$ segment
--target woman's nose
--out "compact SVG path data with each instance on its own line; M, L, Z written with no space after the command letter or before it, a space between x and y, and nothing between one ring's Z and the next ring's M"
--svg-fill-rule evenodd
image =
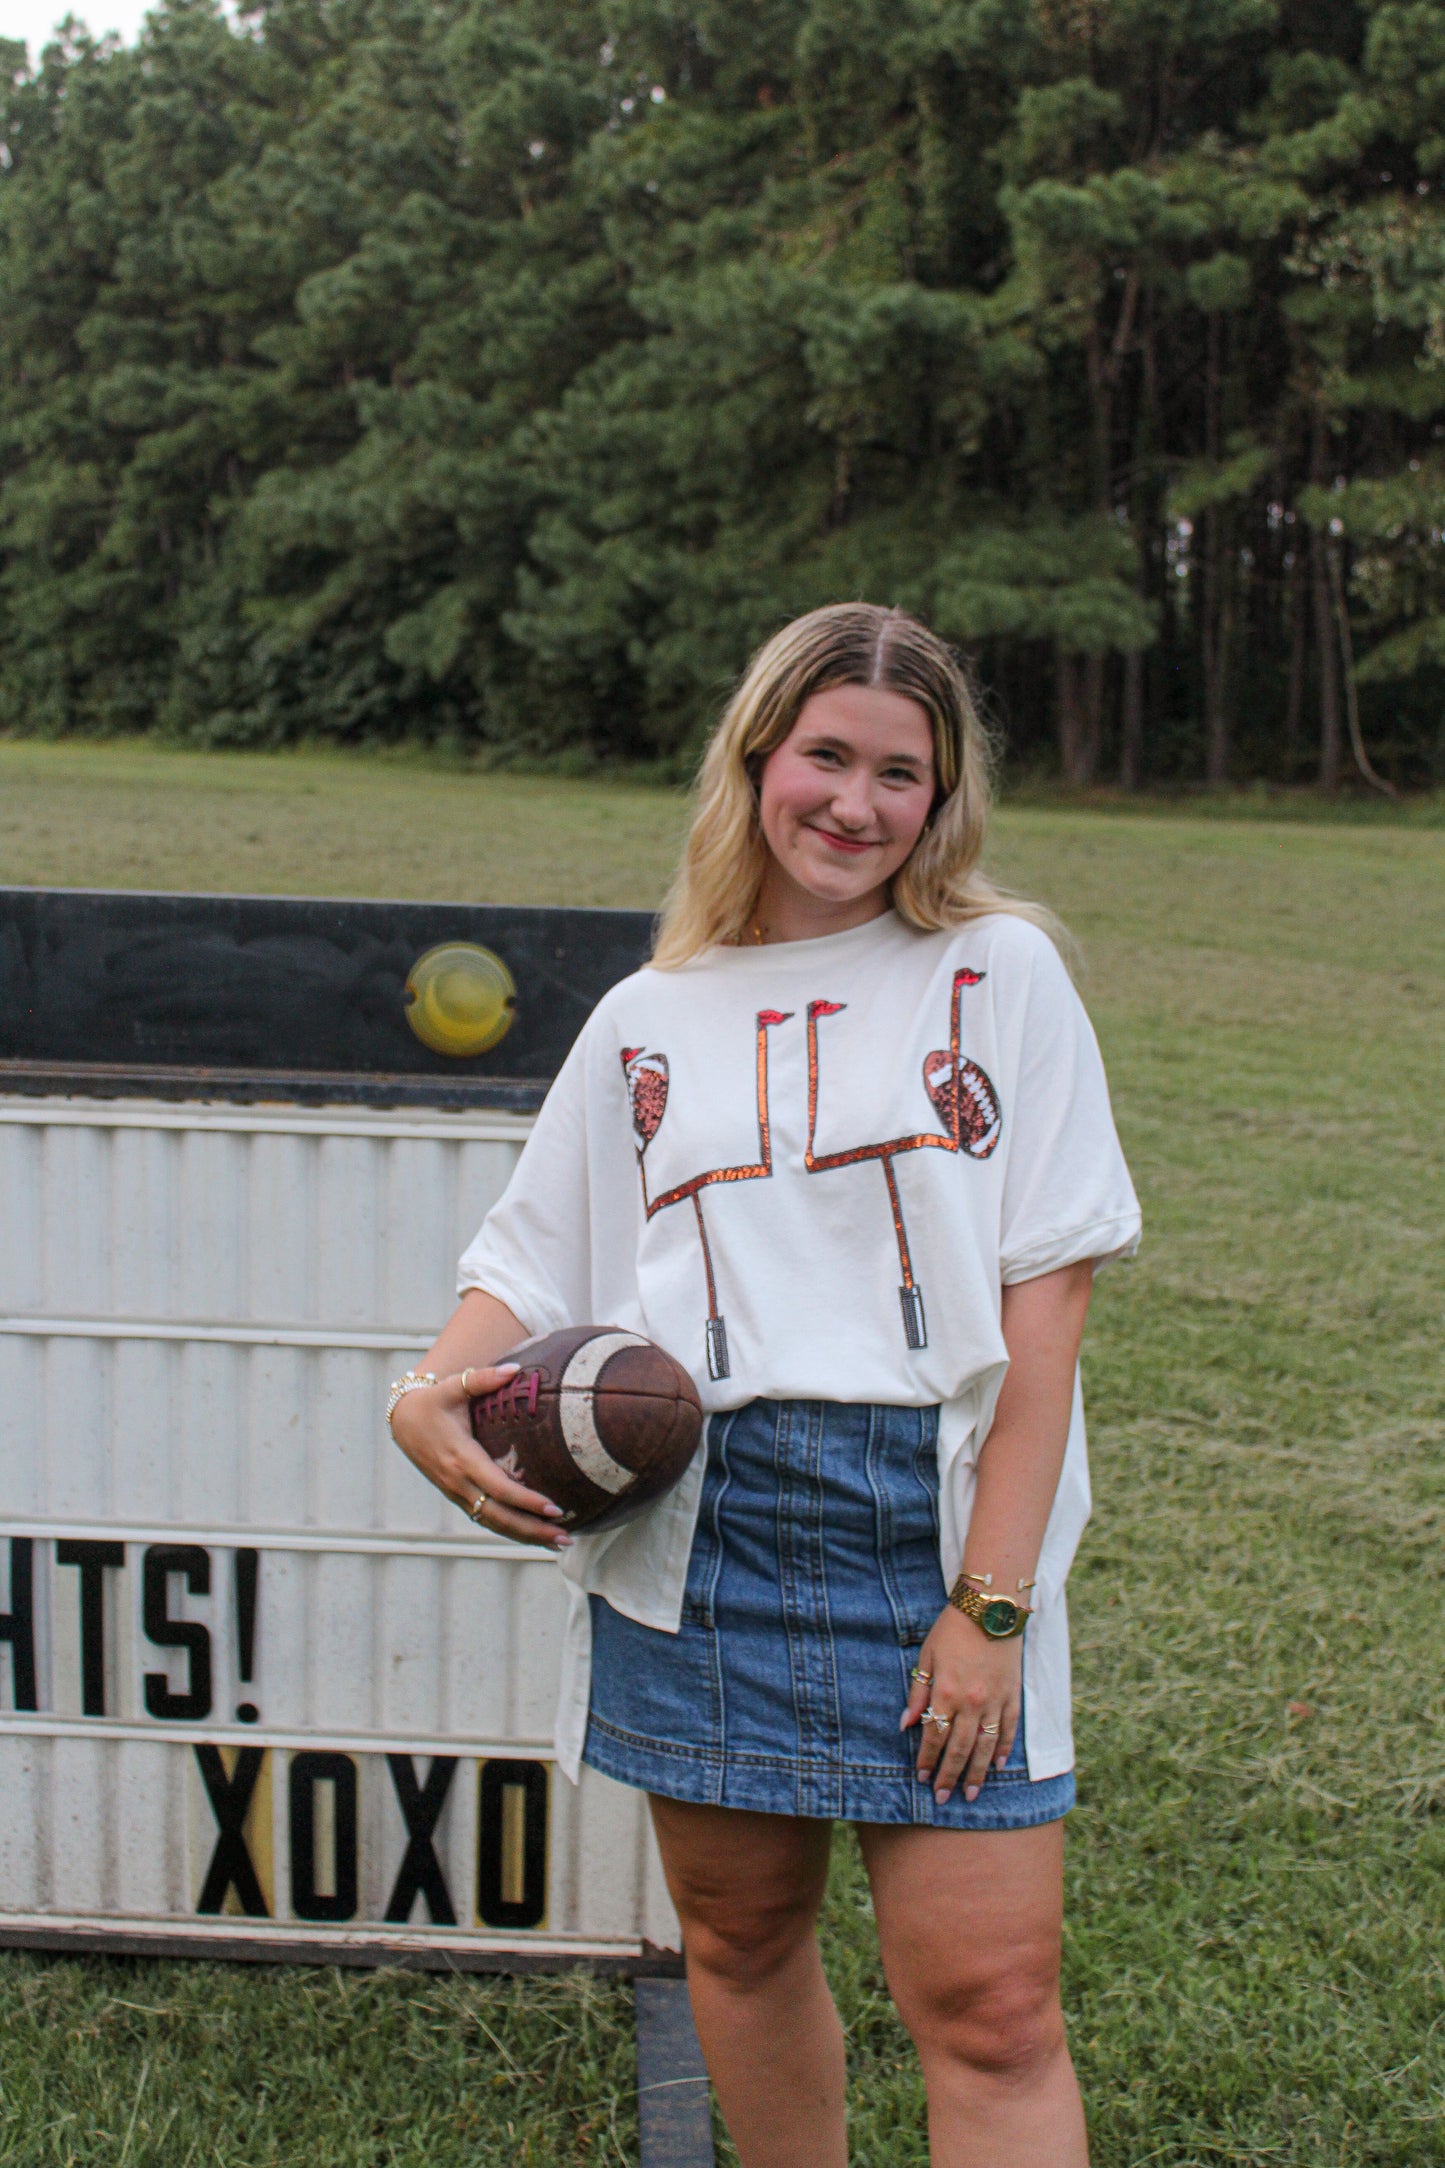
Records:
M868 777L861 771L855 770L839 776L831 803L832 815L843 825L851 827L865 827L872 819L872 808Z

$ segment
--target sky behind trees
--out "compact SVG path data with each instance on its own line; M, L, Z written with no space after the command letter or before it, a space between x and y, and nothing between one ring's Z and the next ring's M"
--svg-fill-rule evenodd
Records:
M150 0L80 0L69 10L62 0L0 0L0 38L24 40L32 58L36 59L67 13L73 13L97 38L112 30L129 42L138 33Z

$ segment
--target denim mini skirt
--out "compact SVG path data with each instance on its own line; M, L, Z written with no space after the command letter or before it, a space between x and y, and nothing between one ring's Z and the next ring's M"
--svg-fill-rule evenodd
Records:
M897 1730L919 1652L947 1599L940 1566L936 1408L757 1399L710 1420L706 1472L678 1634L645 1628L591 1596L593 1652L585 1763L615 1779L672 1798L749 1810L860 1822L998 1830L1036 1825L1062 1817L1074 1803L1073 1773L1030 1782L1024 1752L1026 1710L1005 1768L991 1771L972 1805L958 1786L941 1806L916 1772L919 1730Z

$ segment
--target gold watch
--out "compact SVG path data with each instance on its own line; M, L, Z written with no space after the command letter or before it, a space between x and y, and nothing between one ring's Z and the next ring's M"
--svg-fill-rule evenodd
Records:
M1031 1612L1012 1598L973 1587L965 1576L960 1576L949 1593L948 1603L976 1623L989 1638L1000 1640L1021 1634Z

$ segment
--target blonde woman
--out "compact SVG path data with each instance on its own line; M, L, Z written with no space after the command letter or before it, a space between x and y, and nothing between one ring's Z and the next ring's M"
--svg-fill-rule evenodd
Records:
M1041 913L1004 897L977 870L989 801L986 748L964 676L945 644L907 614L853 603L817 610L783 629L755 657L707 749L692 829L650 964L604 997L557 1078L508 1188L460 1264L461 1305L425 1363L443 1382L407 1394L394 1409L397 1441L425 1473L487 1530L561 1551L574 1598L556 1753L646 1789L684 1940L692 2001L712 2080L744 2168L841 2168L846 2159L844 2041L814 1938L835 1818L855 1823L869 1876L889 1987L922 2061L934 2168L1079 2168L1086 2132L1059 2007L1063 1819L1074 1797L1064 1582L1089 1505L1077 1358L1095 1265L1134 1249L1140 1223L1093 1034ZM569 1543L549 1502L510 1479L469 1438L463 1398L502 1381L496 1358L524 1336L594 1319L646 1332L691 1368L709 1414L705 1447L677 1489L623 1529Z

